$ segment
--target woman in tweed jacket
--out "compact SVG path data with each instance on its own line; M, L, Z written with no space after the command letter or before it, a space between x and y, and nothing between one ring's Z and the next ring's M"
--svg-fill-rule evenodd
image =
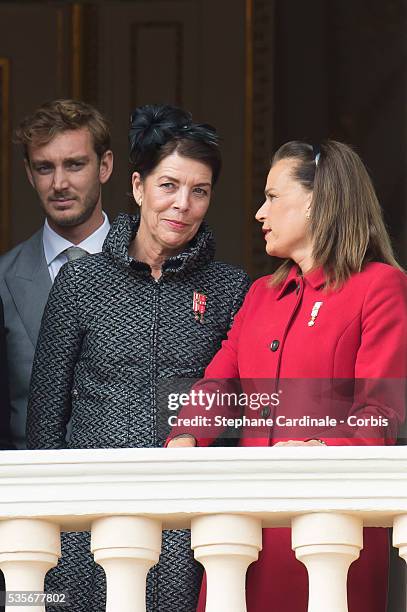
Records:
M168 431L158 428L157 390L159 383L172 377L200 377L224 338L249 286L249 279L242 270L214 261L214 242L212 234L203 221L221 165L218 138L212 127L193 123L190 114L170 106L137 108L133 115L130 133L131 155L135 168L132 178L133 194L140 208L137 215L121 214L112 225L102 252L66 264L56 279L44 314L34 362L28 411L27 436L29 448L76 448L157 447L162 445ZM150 571L147 587L147 612L194 612L202 574L191 555L188 531L166 531L164 535L160 563ZM47 575L47 590L71 590L69 612L102 612L105 608L104 571L93 562L89 549L89 534L73 533L62 536L63 554L59 565ZM204 312L193 312L194 292L206 297ZM69 443L65 441L69 420L72 428Z

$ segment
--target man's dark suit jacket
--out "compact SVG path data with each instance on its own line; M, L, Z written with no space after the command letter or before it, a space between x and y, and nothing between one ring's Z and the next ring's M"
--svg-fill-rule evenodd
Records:
M12 448L10 429L10 408L8 382L8 376L6 352L6 345L3 310L3 305L0 299L0 449L3 450Z
M0 257L0 296L3 302L4 312L4 323L6 331L9 385L10 390L11 418L10 424L13 443L17 449L26 449L25 436L26 416L29 386L33 359L42 316L52 284L43 250L43 229L40 229L37 233Z

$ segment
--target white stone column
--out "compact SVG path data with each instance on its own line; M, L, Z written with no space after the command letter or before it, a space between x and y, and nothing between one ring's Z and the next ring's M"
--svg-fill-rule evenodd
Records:
M399 548L399 554L407 563L407 515L400 515L394 518L393 527L393 546Z
M91 548L96 562L100 564L105 570L107 583L107 599L106 612L146 612L146 577L149 569L158 562L161 547L162 533L161 522L150 518L137 516L116 516L114 517L105 517L95 520L92 525Z
M47 571L56 565L61 554L60 537L60 530L58 525L44 520L30 519L11 519L0 521L0 568L4 573L7 591L44 591L44 580ZM7 606L5 611L12 612L19 610L26 612L45 612L45 605L34 605L21 607ZM66 590L71 586L67 585Z
M255 518L239 515L218 514L196 517L192 519L191 528L191 541L196 559L203 564L206 571L207 583L207 595L206 612L246 612L245 579L248 566L258 558L258 554L262 547L262 534L261 521Z
M363 525L362 520L354 516L334 513L315 513L292 518L292 546L297 558L304 563L307 569L309 578L309 597L308 612L347 612L347 575L350 564L359 557L360 551L363 547Z

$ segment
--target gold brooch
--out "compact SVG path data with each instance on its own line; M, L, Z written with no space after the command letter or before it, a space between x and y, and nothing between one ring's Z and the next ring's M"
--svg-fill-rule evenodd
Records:
M314 326L316 318L317 318L321 305L322 307L323 302L315 302L312 309L311 314L311 318L308 322L308 326L312 327L313 326Z

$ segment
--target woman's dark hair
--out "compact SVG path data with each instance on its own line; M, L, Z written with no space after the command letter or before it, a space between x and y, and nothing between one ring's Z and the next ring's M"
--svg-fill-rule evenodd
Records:
M351 147L343 143L327 139L318 147L299 141L291 141L281 146L272 158L272 166L284 159L294 160L292 177L302 185L304 189L312 193L309 224L309 229L313 245L313 259L316 266L323 266L328 280L328 285L340 286L349 278L352 273L359 272L367 261L378 261L400 268L394 256L389 236L384 222L381 208L370 177L361 159ZM278 284L284 280L292 264L290 260L281 265L273 276L273 284Z
M146 178L163 159L175 152L182 156L204 163L212 169L212 183L216 184L221 168L221 156L219 146L219 136L211 125L193 123L191 114L179 108L168 105L145 105L135 109L131 116L129 133L130 151L130 160L140 174L142 179Z

